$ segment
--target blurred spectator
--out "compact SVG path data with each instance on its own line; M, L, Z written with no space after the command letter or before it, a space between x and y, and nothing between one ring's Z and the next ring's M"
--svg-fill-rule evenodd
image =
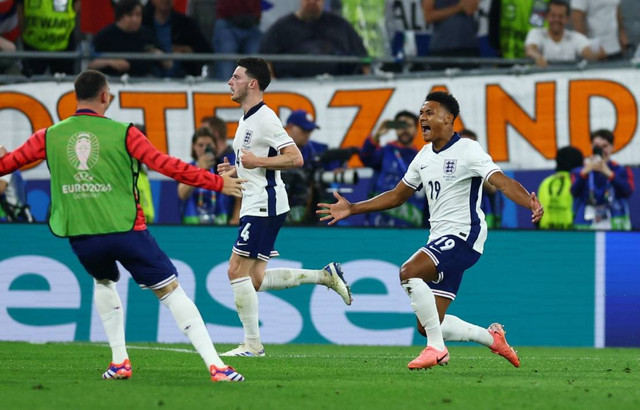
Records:
M363 41L363 43L369 55L373 57L386 57L389 53L388 39L386 35L384 19L379 18L385 13L385 2L382 0L342 0L342 15L354 28Z
M629 199L634 189L633 173L629 167L623 166L609 159L613 150L614 136L611 131L603 129L591 133L591 139L593 154L585 160L585 166L572 170L572 181L571 192L574 198L574 207L575 213L574 226L579 229L602 229L631 230Z
M295 142L303 157L304 163L303 167L285 170L280 173L285 184L289 200L290 210L287 219L287 224L307 224L314 223L317 219L315 215L315 204L318 197L316 190L320 184L314 177L316 172L326 169L320 161L320 155L328 150L328 145L309 140L312 132L319 128L310 114L303 110L296 110L291 113L286 122L285 129Z
M110 0L80 0L82 12L80 15L80 33L93 35L97 34L101 29L114 22L114 1Z
M73 51L77 48L74 33L76 25L76 13L80 11L80 2L72 0L17 0L18 23L22 38L23 47L25 51ZM51 74L57 73L74 74L76 70L76 61L72 59L52 59L23 59L23 73L28 76L44 74L48 69Z
M136 185L139 197L139 202L142 208L145 217L145 221L148 225L155 221L155 209L153 201L152 192L148 174L148 167L144 164L141 163ZM133 124L137 128L146 136L146 127L142 124Z
M261 15L261 0L217 0L216 7L216 17L214 28L212 44L216 53L241 54L257 54L262 34L259 27ZM236 61L215 61L215 79L227 81L231 76L236 66Z
M260 53L271 54L326 55L367 57L367 52L361 39L351 25L343 18L330 12L324 11L324 0L300 0L300 6L298 10L276 21L273 25L263 36L259 49ZM360 64L347 64L319 61L314 63L284 62L272 62L273 77L307 77L324 74L337 75L345 75L363 73L369 73L369 66Z
M295 142L303 157L304 163L303 167L286 170L282 171L281 176L285 184L289 200L290 209L286 223L291 224L317 224L318 220L315 213L315 204L319 201L330 200L329 187L339 189L339 183L352 184L357 183L357 172L353 170L345 170L347 161L359 150L353 148L339 149L329 149L327 145L310 139L313 131L319 128L311 114L304 110L296 110L291 112L286 122L285 129Z
M427 23L433 23L433 33L431 37L428 52L430 56L445 57L479 57L479 50L477 37L478 29L474 14L478 8L478 0L423 0L422 5L424 17ZM453 66L450 64L436 64L430 65L432 69L442 69Z
M225 225L229 223L233 209L233 204L230 197L216 192L179 183L177 189L178 196L180 200L180 205L181 219L183 224L206 224ZM204 126L196 130L192 138L192 147L191 154L193 159L190 163L204 169L208 169L211 173L216 173L216 160L215 156L216 146L216 142L210 130Z
M633 48L640 44L640 3L636 0L621 0L621 13L622 13L625 31L629 40L629 45Z
M216 116L210 116L202 119L201 122L200 127L205 127L209 129L214 139L215 155L217 164L225 162L225 160L231 164L235 163L236 156L231 145L228 144L227 131L227 125L225 121ZM231 197L227 197L224 203L230 203L229 219L228 224L233 225L237 225L239 222L239 215L241 204L241 198ZM222 193L217 195L225 197Z
M418 117L410 111L400 111L395 115L394 120L384 120L375 133L366 139L359 153L361 159L365 166L372 168L376 171L372 180L371 197L394 188L400 182L407 171L410 164L418 152L413 142L418 130ZM409 200L399 207L381 212L367 214L367 225L374 226L421 227L423 220L423 212L425 205L424 190L418 190ZM382 147L380 143L380 138L390 130L395 130L396 140L389 142Z
M0 36L14 44L18 38L20 33L18 22L17 4L17 0L0 0Z
M228 144L227 131L227 126L225 121L216 116L209 116L201 119L200 127L207 127L211 132L215 140L216 152L216 158L217 162L224 162L225 156L232 165L235 161L235 154L231 145Z
M21 175L20 171L14 171L13 173L0 176L0 222L36 222L32 216L27 202L26 185ZM6 149L0 145L0 158L7 153Z
M423 11L421 5L421 0L401 0L403 1L385 2L384 15L384 23L386 27L386 36L389 40L390 54L398 60L398 63L385 63L382 67L382 71L392 71L401 72L403 69L402 64L404 57L419 56L426 56L432 31L431 25L426 22L423 16ZM424 66L419 68L423 70Z
M15 0L5 0L0 2L0 53L11 53L16 51L16 41L19 35L17 11L17 6ZM0 74L21 74L21 69L18 60L11 58L3 59L4 55L0 55Z
M608 60L622 59L625 51L628 45L628 39L623 25L623 21L620 6L620 0L571 0L571 22L574 30L588 36L593 41L597 41L603 48L606 54Z
M486 224L489 229L499 228L501 226L502 212L502 198L501 194L494 185L491 184L488 180L484 180L483 185L483 190L481 202L481 209L485 215ZM478 141L477 134L469 129L464 129L458 132L458 135L463 138L469 138L474 141Z
M537 191L538 198L545 211L544 215L538 225L540 229L572 229L574 220L573 205L573 197L571 193L571 170L583 165L583 156L580 150L571 146L567 146L558 150L556 157L556 164L555 173L545 178L541 183Z
M133 76L142 76L159 73L160 69L169 70L172 66L172 62L166 60L161 62L138 60L130 60L119 58L108 59L99 57L99 53L108 52L121 52L144 53L163 54L158 45L153 32L148 28L142 25L142 4L137 0L120 0L115 7L115 18L116 22L99 31L94 39L93 48L98 57L89 63L89 68L99 70L108 75L121 75L127 73Z
M545 17L548 0L492 0L490 11L489 33L491 45L500 52L501 57L513 59L526 57L524 44L527 34L532 28L540 28L544 27Z
M160 49L166 53L213 53L212 48L199 29L197 23L191 18L174 10L172 0L150 0L143 14L143 25L153 31ZM204 61L173 61L170 68L162 70L162 76L178 78L188 75L195 76L200 76L203 72Z
M569 6L564 0L551 0L548 5L546 15L549 28L532 28L527 35L525 42L526 55L533 58L537 66L544 67L553 62L568 62L575 61L580 57L590 60L604 59L606 55L603 48L595 43L591 43L587 37L580 33L566 29L569 17Z

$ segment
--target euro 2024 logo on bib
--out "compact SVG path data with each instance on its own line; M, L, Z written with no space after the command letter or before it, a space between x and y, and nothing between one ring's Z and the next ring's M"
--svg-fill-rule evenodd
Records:
M99 157L99 147L98 138L94 135L86 131L82 131L75 134L69 138L67 146L67 156L72 166L80 171L75 175L75 179L79 181L93 179L88 171L96 165Z

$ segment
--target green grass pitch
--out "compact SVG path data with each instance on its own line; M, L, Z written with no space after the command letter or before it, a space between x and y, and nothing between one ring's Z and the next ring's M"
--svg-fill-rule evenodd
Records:
M199 356L188 345L133 344L128 347L134 370L131 380L102 380L101 375L110 360L110 350L106 345L86 343L62 343L32 344L16 342L1 342L0 350L0 409L22 409L358 409L640 409L640 349L611 349L526 347L518 349L523 364L518 370L486 348L457 345L450 346L450 365L422 371L409 371L405 365L419 353L420 347L387 347L318 345L267 345L265 358L227 358L227 362L247 377L244 383L212 383ZM232 346L218 345L218 351Z

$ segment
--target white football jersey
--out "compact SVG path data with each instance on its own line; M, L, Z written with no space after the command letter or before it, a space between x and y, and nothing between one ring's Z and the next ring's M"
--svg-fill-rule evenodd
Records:
M487 227L484 214L480 208L481 202L483 180L488 178L500 169L475 141L455 135L439 152L434 151L431 143L427 145L416 155L403 179L404 183L415 190L424 187L430 213L430 241L447 234L455 235L466 241L478 252L482 253L487 234Z
M289 211L288 197L279 170L270 170L263 168L246 169L242 165L242 156L241 149L249 150L258 157L272 157L280 154L281 149L295 143L283 127L279 117L262 102L251 109L240 119L233 143L233 148L236 155L236 163L237 173L239 178L247 179L243 193L240 217L247 215L265 217L278 215Z

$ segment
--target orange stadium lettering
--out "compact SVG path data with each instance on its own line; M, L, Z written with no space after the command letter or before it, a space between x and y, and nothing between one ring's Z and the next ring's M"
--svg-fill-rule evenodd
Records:
M517 100L500 84L485 84L485 91L487 150L496 162L510 162L508 139L509 127L517 131L528 144L544 158L551 160L555 157L558 141L558 122L568 122L569 142L585 152L589 150L589 133L592 128L591 119L591 105L594 98L604 99L613 106L615 115L615 151L619 150L629 144L635 135L638 124L638 104L634 95L625 85L614 81L595 79L580 79L567 81L567 96L558 95L557 81L544 81L533 84L531 102ZM182 114L191 116L194 127L198 126L202 118L217 114L219 110L237 109L238 105L231 101L227 92L216 93L179 91L174 92L122 90L116 93L112 104L117 104L122 109L136 109L141 110L149 141L162 152L168 153L168 137L167 110L183 110ZM357 108L351 122L347 119L341 128L346 130L344 135L336 136L341 147L361 146L365 138L373 132L396 89L392 88L336 90L329 100L326 107L318 107L310 97L296 92L274 92L265 95L265 102L278 113L283 109L304 109L316 117L317 109L339 110L343 108ZM52 111L61 119L66 118L75 111L75 97L73 91L66 91L60 94L55 107L47 107L37 96L13 91L0 92L0 109L15 110L25 115L32 129L25 132L25 140L30 132L53 125ZM228 138L232 138L237 127L237 120L227 122ZM557 112L559 100L567 101L567 114ZM456 121L454 129L458 131L465 127L462 114ZM449 91L445 85L434 85L430 91ZM359 159L355 155L349 163L351 167L361 166ZM418 147L423 145L422 137L418 131L415 142ZM521 105L525 103L532 107L530 112Z

